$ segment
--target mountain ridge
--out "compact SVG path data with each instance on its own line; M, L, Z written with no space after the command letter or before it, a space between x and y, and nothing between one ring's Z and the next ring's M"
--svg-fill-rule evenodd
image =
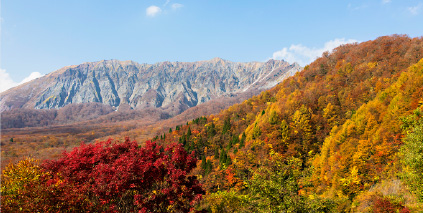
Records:
M67 66L27 83L8 90L0 94L0 111L16 108L27 108L44 109L59 108L74 103L83 103L98 102L118 108L121 104L128 104L133 108L153 107L158 108L169 108L177 106L171 114L177 114L191 107L218 97L242 93L250 89L261 90L272 87L285 78L291 76L302 68L297 64L290 64L284 61L272 60L265 62L233 62L219 58L214 58L206 61L188 62L159 62L154 64L138 63L133 61L105 60L94 62L87 62L77 65Z

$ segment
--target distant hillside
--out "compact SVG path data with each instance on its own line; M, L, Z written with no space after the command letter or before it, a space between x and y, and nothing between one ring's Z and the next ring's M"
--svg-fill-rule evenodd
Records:
M72 104L98 102L117 108L123 105L128 105L133 109L160 108L165 110L172 115L176 115L189 108L221 96L233 96L249 90L263 90L274 86L287 77L291 76L301 69L298 64L289 64L283 61L270 60L266 62L251 62L247 63L233 62L217 58L208 61L190 62L164 62L153 64L141 64L131 61L106 60L65 67L40 78L11 89L0 94L0 111L19 108L34 109L56 109Z

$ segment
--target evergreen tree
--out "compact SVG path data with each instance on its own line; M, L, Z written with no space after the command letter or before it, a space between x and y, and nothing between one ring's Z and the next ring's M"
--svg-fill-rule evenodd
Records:
M232 138L232 145L234 145L240 143L239 137L236 135L235 134Z
M232 163L230 156L227 155L226 157L225 164L227 166L231 165Z
M221 166L221 167L225 165L227 160L227 155L225 150L223 148L220 153L219 162Z
M192 133L190 128L189 126L187 133L187 139L189 140L190 137Z
M187 142L185 134L183 134L180 138L180 143L182 143L184 147L186 146Z
M224 134L229 131L231 127L230 118L231 117L227 117L224 122L223 128L222 130L222 134Z
M202 170L204 170L205 172L207 165L206 159L205 155L203 155L201 161L202 159L201 166Z
M216 124L212 123L207 127L207 133L208 137L212 137L216 135L215 125Z
M243 132L242 137L240 143L240 147L244 147L245 145L246 136L245 132Z

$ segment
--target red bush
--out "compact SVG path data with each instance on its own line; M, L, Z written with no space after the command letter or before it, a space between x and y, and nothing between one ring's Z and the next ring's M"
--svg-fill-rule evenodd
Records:
M390 199L377 197L374 201L373 206L373 213L398 213L396 212L403 213L409 213L410 211L409 209L400 203L398 204L393 203L389 200Z
M193 154L189 155L180 144L173 144L164 149L153 142L147 141L145 147L139 148L136 142L132 142L127 138L123 144L112 144L110 139L106 142L102 142L92 145L82 145L69 153L64 153L63 157L56 161L45 162L42 166L53 174L58 174L65 182L70 184L81 193L88 196L93 205L107 207L107 211L118 211L131 212L135 211L146 212L165 212L180 211L187 212L191 210L194 203L199 200L204 192L196 177L187 175L196 165L196 159Z

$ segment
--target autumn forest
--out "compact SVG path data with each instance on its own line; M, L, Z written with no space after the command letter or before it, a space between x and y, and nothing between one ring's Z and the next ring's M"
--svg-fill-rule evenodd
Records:
M141 132L132 122L119 126L99 126L94 122L86 123L85 132L70 135L65 132L44 135L34 130L32 134L17 137L6 132L1 138L2 148L7 144L10 158L2 160L1 193L1 212L234 212L420 212L423 208L423 37L411 38L405 35L381 36L373 41L343 45L323 55L294 75L274 87L240 103L228 107L213 115L202 115L198 113L187 121L180 118L168 123L160 123L160 128L151 123L150 134L136 135ZM64 122L66 116L88 115L88 111L72 113L69 107L67 112L42 115L46 122ZM43 143L33 143L23 155L17 151L32 139ZM111 109L93 105L93 114L103 114ZM42 155L29 155L30 151L44 147ZM14 126L12 113L7 120Z

